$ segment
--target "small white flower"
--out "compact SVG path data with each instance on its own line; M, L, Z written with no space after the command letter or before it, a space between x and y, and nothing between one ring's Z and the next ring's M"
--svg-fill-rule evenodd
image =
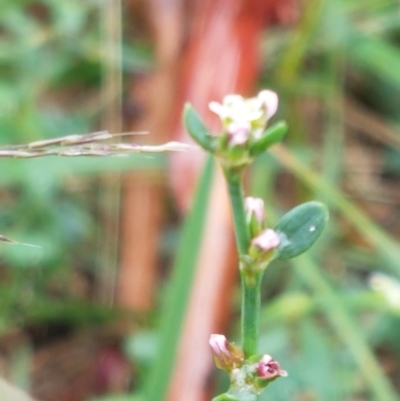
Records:
M221 119L222 121L229 120L229 122L233 122L242 123L246 122L250 123L251 121L259 119L263 115L262 104L262 100L257 98L246 99L239 95L228 95L223 98L223 103L221 104L217 102L211 102L209 105L210 110L217 114Z
M268 120L276 113L278 106L278 97L276 93L270 90L263 90L258 94L258 98L266 108L266 119Z
M246 99L239 95L228 95L224 97L222 104L217 102L209 102L209 109L218 115L230 136L230 145L240 145L245 144L252 132L255 138L259 138L268 120L276 113L278 105L278 97L275 92L268 90L264 90L259 93L257 97Z
M400 308L400 282L397 280L383 273L379 272L373 272L369 278L369 283L372 289L382 293L389 305L396 308Z

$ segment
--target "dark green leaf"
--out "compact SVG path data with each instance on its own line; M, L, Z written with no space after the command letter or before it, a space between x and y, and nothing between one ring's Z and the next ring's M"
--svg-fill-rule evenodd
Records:
M321 234L329 217L328 211L325 205L319 202L312 201L298 206L283 216L281 220L277 224L274 229L281 238L281 242L276 251L275 259L290 259L303 253L310 248Z

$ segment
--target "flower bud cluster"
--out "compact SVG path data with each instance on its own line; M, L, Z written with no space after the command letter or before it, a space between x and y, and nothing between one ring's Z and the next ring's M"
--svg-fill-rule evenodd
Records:
M224 129L223 134L219 137L219 141L216 152L225 166L240 168L245 166L250 163L253 156L251 150L252 146L263 137L263 133L270 118L276 113L278 106L278 97L276 93L270 90L264 90L259 93L257 97L246 99L239 95L231 95L225 96L222 103L214 102L209 103L210 110L219 116Z
M230 389L228 393L233 394L237 391L241 392L245 391L251 394L258 394L271 382L280 377L286 377L288 373L280 368L280 364L269 355L253 356L245 360L243 351L239 347L232 343L228 342L225 336L213 334L210 339L210 345L212 349L215 362L217 368L224 370L229 374L231 383Z
M223 100L222 104L217 102L210 102L209 106L210 110L217 114L220 118L224 127L229 135L229 144L233 146L236 145L243 145L253 136L255 140L260 138L268 120L276 113L278 106L278 97L275 92L268 90L263 90L254 98L246 99L239 95L227 95Z
M265 227L265 213L263 200L259 198L247 197L245 200L245 208L247 224L249 229L251 240L251 245L249 251L249 255L253 261L259 262L265 265L270 260L274 253L274 251L280 244L281 240L278 234L273 229Z

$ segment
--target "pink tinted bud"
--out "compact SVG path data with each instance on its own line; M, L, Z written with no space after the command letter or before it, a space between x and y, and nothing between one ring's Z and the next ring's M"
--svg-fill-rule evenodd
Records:
M280 377L284 377L289 376L285 370L281 370L279 363L273 359L270 355L263 355L263 356L257 365L257 371L259 378L267 380L271 380Z
M261 198L247 197L245 200L245 209L248 214L253 215L254 215L258 223L263 223L265 218L264 202Z
M274 249L278 247L280 243L280 238L278 234L272 229L266 229L259 235L252 240L252 245L260 249L261 250L266 252L270 250Z
M278 106L278 101L279 103L278 97L276 93L270 90L264 90L259 93L257 97L262 103L266 109L266 120L268 120L276 113Z
M243 351L232 343L228 342L224 335L214 334L210 338L209 343L212 349L215 363L218 368L229 371L239 366L243 363L244 358Z
M238 145L243 145L248 141L250 133L251 127L250 123L244 122L233 122L231 123L230 123L227 129L230 138L229 143L231 146Z
M212 334L210 338L209 343L213 351L216 356L220 357L224 355L229 357L229 351L227 348L228 341L224 335L214 334Z

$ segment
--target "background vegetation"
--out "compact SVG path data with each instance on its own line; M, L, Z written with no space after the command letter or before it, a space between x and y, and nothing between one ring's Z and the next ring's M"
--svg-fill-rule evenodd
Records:
M249 175L249 193L265 198L271 221L292 206L312 198L327 202L332 214L329 229L313 251L301 258L271 266L265 277L261 348L273 354L290 376L271 385L260 400L367 400L392 401L400 399L400 248L399 189L400 59L400 4L393 0L312 0L303 4L298 22L290 27L276 26L265 31L262 41L263 68L258 88L272 88L280 94L279 116L287 120L291 128L285 144L261 158ZM108 325L122 318L118 305L111 309L100 291L105 265L118 268L117 255L103 253L104 240L109 238L107 218L119 219L118 203L108 203L104 197L118 189L102 178L105 172L141 169L164 170L166 159L133 157L128 160L48 159L24 160L0 159L0 233L22 242L37 244L40 248L0 245L0 325L5 345L16 328L30 338L18 352L4 352L4 375L29 390L32 360L37 349L82 329ZM109 106L103 90L108 77L106 2L96 1L5 1L0 7L0 144L9 145L69 134L91 132L104 128L104 114ZM124 357L129 359L133 379L130 386L133 396L108 396L107 400L134 399L150 389L154 380L166 386L154 387L154 399L164 399L171 368L171 359L154 356L158 337L165 352L173 358L186 305L185 300L193 278L211 172L206 170L191 214L178 230L175 206L166 198L168 214L158 251L162 266L159 279L161 289L155 309L131 318L136 328L123 332ZM114 43L123 56L117 66L125 80L119 95L124 125L130 130L132 117L137 111L129 96L130 85L156 69L151 32L143 15L124 4L122 42ZM237 335L237 322L233 319L230 326L231 336ZM92 388L86 395L70 399L88 399L98 391ZM172 274L167 266L171 257L175 262ZM374 275L376 271L387 274L390 280ZM44 380L58 381L49 373ZM178 242L176 232L183 231Z

